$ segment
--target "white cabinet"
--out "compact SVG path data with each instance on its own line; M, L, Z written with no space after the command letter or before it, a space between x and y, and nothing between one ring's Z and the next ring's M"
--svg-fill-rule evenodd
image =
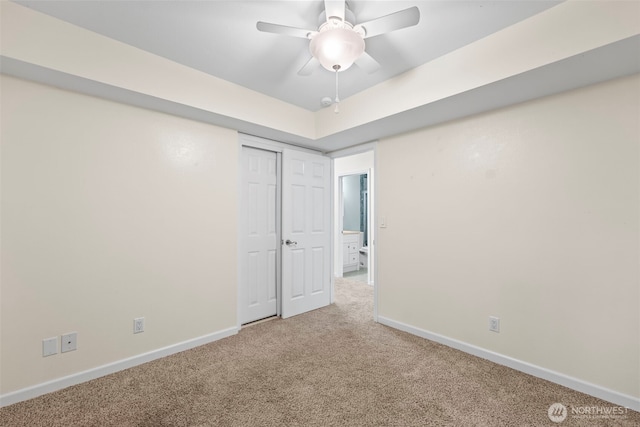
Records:
M347 272L352 271L359 270L359 259L360 237L360 232L343 232L343 272Z

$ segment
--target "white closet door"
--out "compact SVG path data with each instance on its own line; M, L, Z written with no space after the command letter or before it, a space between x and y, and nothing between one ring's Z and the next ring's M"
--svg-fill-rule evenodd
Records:
M277 314L277 275L278 253L277 196L277 155L273 152L246 147L242 147L242 168L243 177L241 193L241 205L240 220L244 222L241 227L242 233L241 239L240 297L240 319L241 325Z
M330 161L327 157L310 153L291 150L283 150L282 191L282 237L284 241L282 251L282 317L286 318L318 308L329 305L331 300L330 255L331 238L330 233L330 186L331 182Z

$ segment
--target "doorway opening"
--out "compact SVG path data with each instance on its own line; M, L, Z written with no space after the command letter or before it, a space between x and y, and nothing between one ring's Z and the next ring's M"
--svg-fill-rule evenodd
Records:
M342 267L343 277L369 284L369 240L368 231L369 227L368 186L368 173L341 176L340 181L340 186L342 205L341 213L342 217L342 243L343 257Z
M373 168L374 164L374 151L370 150L357 154L334 158L334 179L335 183L334 218L335 229L334 242L334 276L374 286L375 231L372 225L374 216L373 208L374 184Z

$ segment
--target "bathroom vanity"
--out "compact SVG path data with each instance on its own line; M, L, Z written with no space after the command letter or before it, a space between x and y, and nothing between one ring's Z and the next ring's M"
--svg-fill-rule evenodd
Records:
M342 232L343 262L343 272L347 272L359 270L360 260L360 256L359 252L361 245L361 232L357 231L348 231L346 230Z

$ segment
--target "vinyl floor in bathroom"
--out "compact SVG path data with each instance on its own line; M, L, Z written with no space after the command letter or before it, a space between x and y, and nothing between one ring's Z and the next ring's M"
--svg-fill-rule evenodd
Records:
M348 278L351 280L353 280L364 283L368 283L368 269L364 268L365 269L362 269L345 273L343 275L344 278Z

